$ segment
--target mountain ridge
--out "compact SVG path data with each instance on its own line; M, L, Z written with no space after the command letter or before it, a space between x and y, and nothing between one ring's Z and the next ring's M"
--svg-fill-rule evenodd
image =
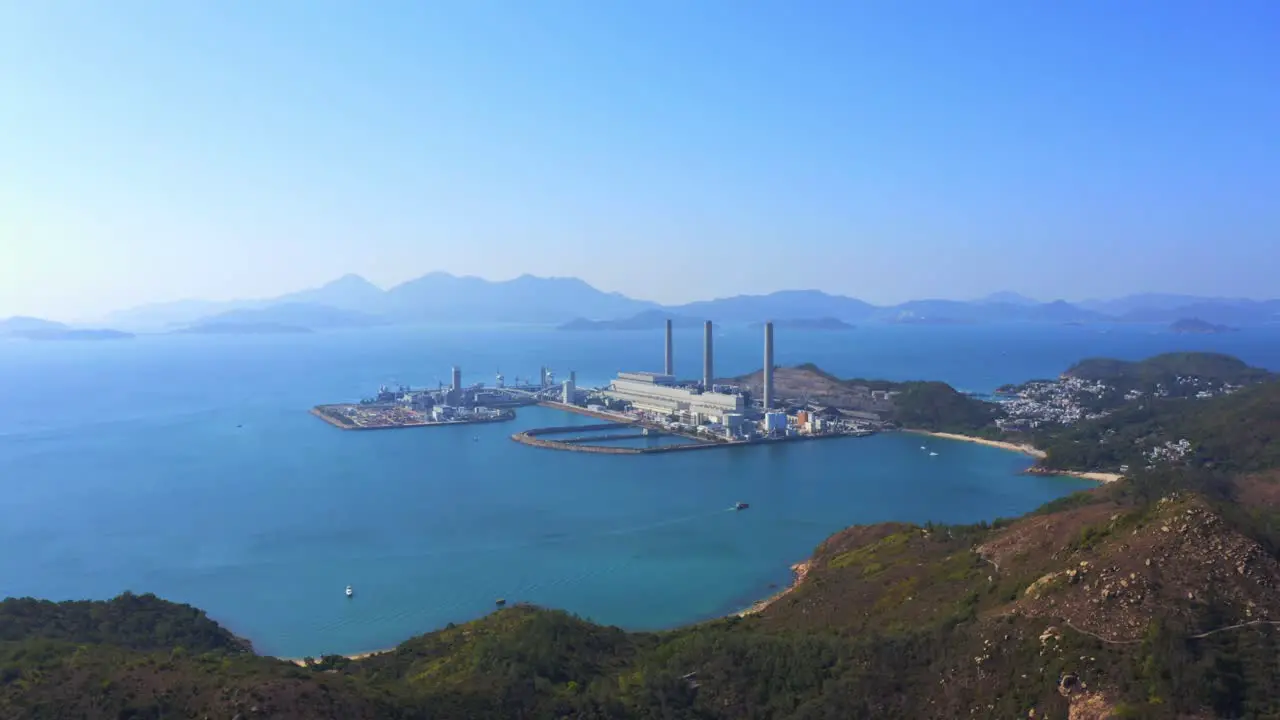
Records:
M176 329L229 311L260 309L285 303L305 303L382 316L392 323L522 323L559 324L577 320L620 321L652 309L722 323L751 323L776 318L805 319L831 318L849 323L884 322L919 324L996 323L1002 322L1065 324L1114 323L1168 324L1187 317L1232 326L1280 323L1280 300L1256 300L1145 293L1107 300L1041 302L1006 290L972 300L925 298L889 305L876 305L857 298L813 289L787 289L761 294L743 294L669 305L627 297L621 293L601 290L576 277L541 277L528 274L499 281L435 271L384 289L353 273L320 285L270 298L222 301L186 300L145 305L107 314L107 324L132 329Z

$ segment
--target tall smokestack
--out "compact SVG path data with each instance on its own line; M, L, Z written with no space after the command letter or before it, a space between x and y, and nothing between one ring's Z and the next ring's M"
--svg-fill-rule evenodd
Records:
M704 352L703 375L703 385L705 390L710 391L712 387L714 378L713 371L713 326L711 321L706 321L704 325Z
M774 390L773 385L774 354L773 341L773 322L766 322L764 329L764 356L763 379L763 405L765 409L772 407Z
M664 373L667 375L674 375L673 364L673 351L672 328L672 319L667 319L665 323L665 356Z

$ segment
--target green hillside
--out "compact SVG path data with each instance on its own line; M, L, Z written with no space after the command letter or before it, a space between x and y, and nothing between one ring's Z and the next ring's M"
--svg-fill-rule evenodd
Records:
M1210 381L1242 385L1271 379L1275 375L1265 370L1251 367L1237 358L1223 354L1202 352L1163 353L1140 361L1127 361L1105 358L1091 358L1080 361L1063 373L1069 377L1132 385L1162 383L1170 384L1179 377L1192 377Z
M1105 417L1046 432L1036 439L1036 445L1048 453L1044 465L1051 468L1097 468L1114 469L1126 464L1134 468L1146 466L1154 462L1189 467L1208 467L1237 472L1255 471L1280 466L1280 382L1270 381L1249 386L1230 395L1204 399L1153 399L1129 404ZM1152 460L1146 455L1156 446L1187 439L1191 446L1190 452L1178 460Z

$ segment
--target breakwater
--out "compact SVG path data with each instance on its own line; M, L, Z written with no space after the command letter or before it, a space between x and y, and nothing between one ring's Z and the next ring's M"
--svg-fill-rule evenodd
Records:
M694 443L640 448L594 445L589 442L618 438L611 435L554 439L547 437L560 434L607 431L636 426L632 423L605 423L596 425L558 426L532 429L513 434L510 439L529 446L566 451L624 455L682 452L720 448L744 447L828 439L858 437L875 434L871 432L840 434L805 435L732 441L698 438ZM619 437L632 437L631 433ZM638 432L634 436L644 436Z
M524 431L524 435L537 436L575 432L597 432L632 428L637 426L630 422L614 422L588 425L564 426L556 426L532 429Z

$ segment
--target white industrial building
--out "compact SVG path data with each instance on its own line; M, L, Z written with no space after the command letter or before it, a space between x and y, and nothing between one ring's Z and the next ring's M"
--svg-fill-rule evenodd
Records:
M764 428L766 433L783 432L787 431L787 415L782 412L772 411L766 413L764 417Z
M628 402L637 410L665 414L686 414L720 418L727 414L740 413L744 410L745 404L742 395L704 392L698 387L677 387L674 376L664 373L636 372L620 372L604 395L612 399Z

